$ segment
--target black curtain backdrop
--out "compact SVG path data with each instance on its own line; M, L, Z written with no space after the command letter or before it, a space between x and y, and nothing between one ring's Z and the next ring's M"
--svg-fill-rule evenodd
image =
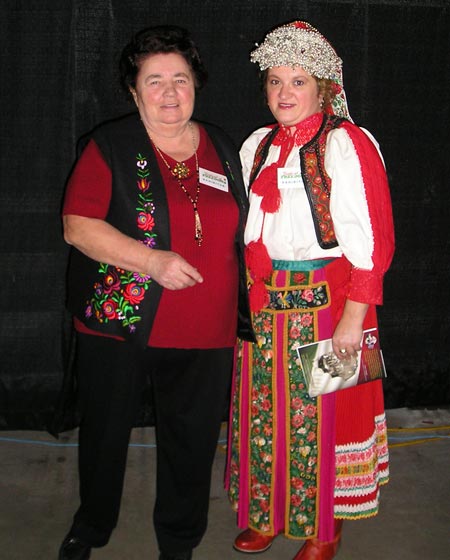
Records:
M0 5L0 46L1 68L0 93L1 136L0 205L0 429L47 429L53 415L70 350L71 326L65 310L65 273L68 251L61 234L60 209L66 181L75 157L77 140L100 122L134 110L118 88L117 62L121 49L135 31L152 24L175 23L191 29L210 74L209 84L197 99L196 117L221 125L239 144L256 127L271 120L258 88L256 67L249 62L249 52L271 26L297 19L307 19L331 41L344 61L344 80L353 121L369 129L379 141L388 169L396 224L397 248L393 265L385 280L385 304L378 313L388 378L385 383L387 407L434 406L450 404L449 329L450 244L448 227L450 215L448 179L450 150L448 133L450 97L450 1L298 0L71 0L3 0Z

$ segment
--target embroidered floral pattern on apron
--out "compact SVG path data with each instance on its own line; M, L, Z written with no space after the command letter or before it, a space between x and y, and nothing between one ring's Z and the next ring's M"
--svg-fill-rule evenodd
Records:
M281 507L285 510L286 534L301 538L314 536L316 532L316 523L318 492L318 461L319 451L317 435L320 412L315 398L310 398L307 393L300 364L287 357L296 355L297 346L312 342L316 338L318 325L317 312L329 306L328 286L326 282L312 283L310 272L283 272L285 280L280 284L277 280L279 272L274 273L272 284L267 286L270 296L270 305L251 316L258 344L251 345L241 341L238 346L235 384L240 387L240 398L238 390L234 392L233 411L238 411L240 402L242 407L239 414L233 414L231 427L230 500L237 507L242 490L248 494L248 518L253 528L270 534L274 532L273 512ZM241 433L244 425L248 426L249 434L248 461L249 471L245 474L241 472L240 456L244 451L235 447L247 440ZM249 386L241 385L240 372L250 367ZM279 348L277 353L282 363L274 362L274 346ZM248 481L248 489L240 488L240 481ZM284 497L287 488L290 492Z

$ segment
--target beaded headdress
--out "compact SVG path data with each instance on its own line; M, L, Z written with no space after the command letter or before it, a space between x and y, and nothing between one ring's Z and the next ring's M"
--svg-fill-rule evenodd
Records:
M250 57L251 61L258 64L262 72L270 67L283 66L301 66L305 71L319 79L331 79L335 84L335 97L332 103L332 112L339 116L349 118L347 103L343 86L342 61L334 49L321 33L307 22L301 21L297 21L278 27L267 34L262 44L258 45L252 52Z

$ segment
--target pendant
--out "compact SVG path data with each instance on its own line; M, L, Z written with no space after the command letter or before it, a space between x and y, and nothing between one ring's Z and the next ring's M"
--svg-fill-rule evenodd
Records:
M180 180L182 179L186 179L190 174L190 170L187 165L183 162L178 162L171 170L172 174L177 178Z
M197 210L198 209L194 209L195 225L195 239L199 247L200 246L201 246L203 240L202 227L199 214Z

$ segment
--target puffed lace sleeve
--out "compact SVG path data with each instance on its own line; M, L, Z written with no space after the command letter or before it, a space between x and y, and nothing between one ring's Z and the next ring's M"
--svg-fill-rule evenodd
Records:
M376 143L371 135L351 123L345 123L342 127L331 132L328 137L325 158L325 167L332 181L330 207L338 243L343 253L352 265L352 275L347 297L355 301L374 304L381 304L383 299L383 278L391 262L394 251L394 231L389 189L384 164Z

